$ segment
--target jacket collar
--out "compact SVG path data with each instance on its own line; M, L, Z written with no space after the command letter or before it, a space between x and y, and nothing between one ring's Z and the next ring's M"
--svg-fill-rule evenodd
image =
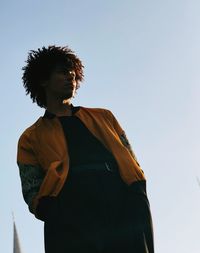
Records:
M43 118L45 118L52 119L56 117L56 115L52 113L47 110L46 110L43 116ZM73 106L71 103L72 115L74 115L80 108L80 106Z

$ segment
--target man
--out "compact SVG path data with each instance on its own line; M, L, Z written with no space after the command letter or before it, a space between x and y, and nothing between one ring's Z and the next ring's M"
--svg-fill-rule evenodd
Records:
M27 64L23 69L23 82L27 93L38 105L46 110L44 116L39 118L34 124L24 131L19 140L17 160L22 184L22 192L30 211L39 219L45 222L45 253L110 253L114 252L133 253L153 253L153 236L150 209L146 193L146 183L144 174L132 150L125 133L116 119L109 110L97 108L88 108L72 105L71 101L84 78L82 61L67 47L50 46L29 52Z

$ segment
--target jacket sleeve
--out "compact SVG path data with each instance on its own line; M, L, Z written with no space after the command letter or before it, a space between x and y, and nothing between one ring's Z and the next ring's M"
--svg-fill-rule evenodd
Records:
M44 178L44 173L41 167L34 165L27 164L23 164L18 162L19 171L20 175L22 190L23 197L29 208L30 212L34 213L33 206L33 200L39 191L41 185Z
M140 166L140 165L133 150L131 145L127 137L125 132L122 128L115 116L113 115L111 111L108 110L108 112L111 118L113 126L118 135L120 139L122 144L126 147L136 162L137 162L138 166Z
M30 135L27 132L23 133L19 140L18 145L17 158L17 162L19 169L20 178L21 180L22 192L24 199L27 204L29 208L30 212L34 213L33 206L33 201L35 196L36 196L39 191L40 187L45 176L43 170L37 161L37 157L33 149L30 138Z

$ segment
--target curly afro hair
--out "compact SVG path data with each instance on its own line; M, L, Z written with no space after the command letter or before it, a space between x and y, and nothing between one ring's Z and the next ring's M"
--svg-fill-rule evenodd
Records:
M22 78L24 87L26 91L26 95L29 94L33 102L35 102L41 107L46 108L46 98L44 89L41 84L41 83L49 79L51 73L57 64L62 64L66 65L66 67L74 70L76 74L77 90L80 86L80 82L83 81L84 74L83 71L84 66L83 66L81 61L69 47L60 47L53 45L54 46L43 47L37 50L38 51L32 50L29 52L27 62L26 60L27 65L22 68L23 72Z

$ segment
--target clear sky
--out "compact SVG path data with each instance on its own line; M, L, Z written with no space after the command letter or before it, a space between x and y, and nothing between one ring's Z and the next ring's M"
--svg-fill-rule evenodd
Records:
M0 128L1 138L0 229L0 252L7 253L12 253L13 242L12 219L13 210L23 253L43 253L43 223L35 219L33 215L29 213L22 196L18 169L16 163L16 150L18 138L25 128L34 122L44 111L31 102L30 98L25 95L21 79L22 73L21 69L24 65L29 50L54 44L63 46L67 45L73 49L83 61L85 66L85 80L72 104L90 107L103 107L112 110L126 132L143 169L146 175L148 183L148 193L151 205L154 224L156 253L200 253L200 188L195 177L200 177L200 134L199 130L200 126L200 85L200 35L199 31L200 23L200 0L170 0L166 1L154 0L150 1L144 0L93 0L75 1L29 0L20 1L0 0L0 32L1 36L0 83L1 90L0 97L1 105L0 109L1 119Z

